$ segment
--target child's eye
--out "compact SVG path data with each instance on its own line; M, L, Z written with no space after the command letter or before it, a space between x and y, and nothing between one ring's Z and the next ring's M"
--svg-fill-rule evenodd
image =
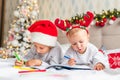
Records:
M43 49L43 47L39 47L39 49Z
M35 44L34 46L37 48L37 46Z
M83 43L83 41L79 41L79 43Z
M76 45L76 43L75 43L71 45Z

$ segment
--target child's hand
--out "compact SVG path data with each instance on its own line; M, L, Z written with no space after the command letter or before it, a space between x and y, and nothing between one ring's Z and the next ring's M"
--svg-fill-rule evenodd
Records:
M40 66L42 63L42 61L38 59L30 59L32 60L28 60L25 64L27 66Z
M76 64L76 63L75 59L71 58L70 60L69 58L68 65L72 66Z
M94 67L95 70L101 70L105 69L105 66L101 63L97 63Z
M18 61L17 59L15 62L15 66L23 66L24 65L24 61L22 60Z

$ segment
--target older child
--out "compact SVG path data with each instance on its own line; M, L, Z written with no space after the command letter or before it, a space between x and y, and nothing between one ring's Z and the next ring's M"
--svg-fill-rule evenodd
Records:
M24 62L22 59L21 61L17 61L16 60L15 65L20 66L22 66L24 63L25 60L26 61L25 64L27 66L39 66L43 64L59 64L62 62L60 61L63 56L62 57L62 53L59 43L57 43L57 31L56 27L51 21L47 20L41 20L39 21L38 21L31 25L28 30L31 32L31 39L33 43L33 47L32 45L30 52L29 50L28 54L24 57Z

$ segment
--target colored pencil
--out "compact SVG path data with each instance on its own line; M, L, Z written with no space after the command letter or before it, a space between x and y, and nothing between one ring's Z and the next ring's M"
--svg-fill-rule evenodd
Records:
M17 73L25 73L36 72L46 72L46 70L44 69L42 70L32 70L20 71Z

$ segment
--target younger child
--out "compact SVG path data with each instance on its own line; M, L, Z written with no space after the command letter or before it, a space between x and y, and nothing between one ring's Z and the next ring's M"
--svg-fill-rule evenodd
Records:
M65 55L66 56L70 57L70 59L66 59L65 57L62 64L67 64L71 66L76 65L74 64L87 65L89 66L94 68L93 69L97 70L101 70L105 69L105 63L103 54L101 54L95 46L89 42L89 35L88 30L87 30L83 27L80 28L80 26L73 26L72 29L70 29L67 33L67 37L71 45L71 46L67 51Z
M16 60L15 65L20 66L21 66L25 63L26 66L39 66L45 64L49 64L47 65L54 64L59 64L62 62L60 61L63 56L62 57L62 52L60 46L57 42L57 34L58 36L56 27L51 21L47 20L40 20L31 25L28 29L31 33L31 39L33 43L33 46L32 46L30 51L28 53L24 58L24 61L23 60L19 61L17 61ZM25 60L27 62L24 62Z
M83 65L87 65L91 67L96 70L102 70L106 68L107 64L107 62L106 62L104 57L103 54L101 54L95 46L89 42L89 33L87 29L86 30L86 26L88 28L90 23L91 23L94 18L94 16L92 12L88 11L84 16L83 14L83 22L81 22L81 20L76 23L77 22L73 22L73 23L67 20L65 20L65 21L58 18L55 21L56 26L62 30L67 31L67 34L66 34L69 41L71 45L71 46L67 51L63 59L63 63L61 64L67 64L71 66L78 64Z

